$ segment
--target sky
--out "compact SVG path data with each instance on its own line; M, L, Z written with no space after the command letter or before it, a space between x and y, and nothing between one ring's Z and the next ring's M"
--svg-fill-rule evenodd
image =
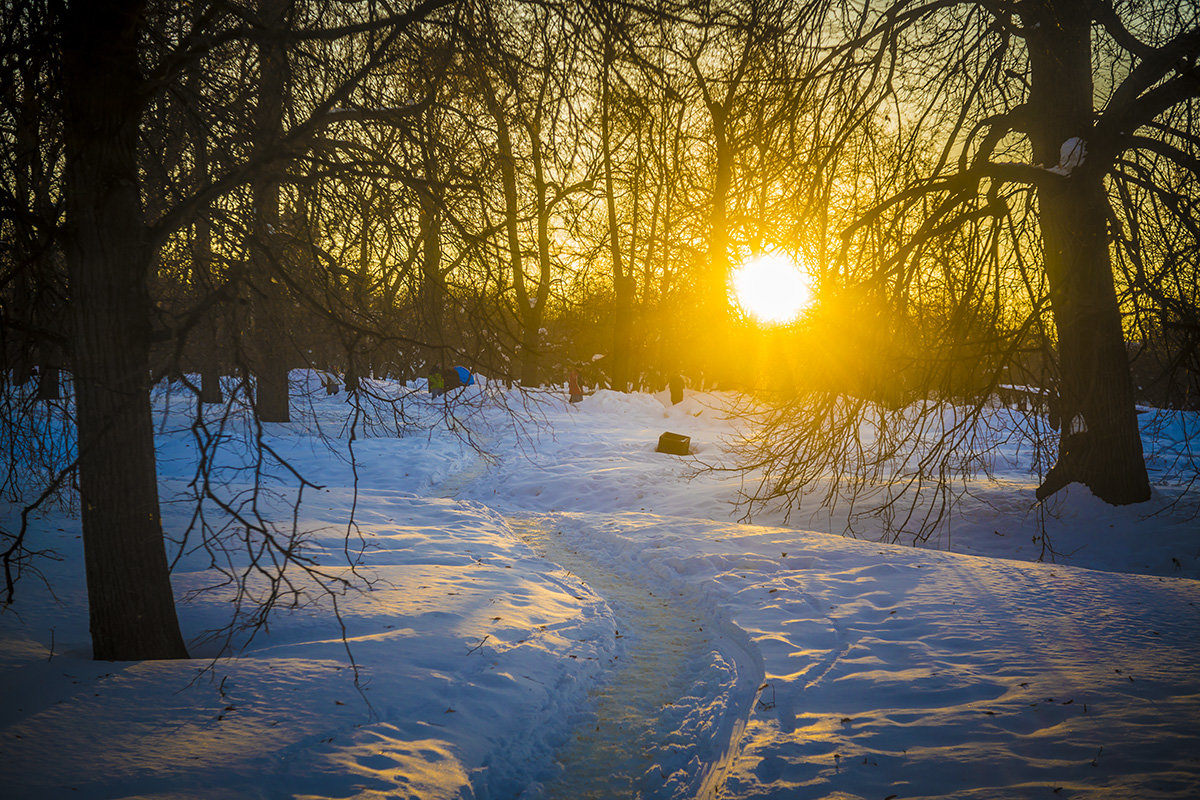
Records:
M0 615L0 778L6 797L153 798L843 798L1191 798L1200 794L1200 519L1182 484L1196 473L1185 439L1197 416L1142 414L1155 497L1135 507L1109 508L1076 484L1039 507L1032 502L1037 478L1017 450L1000 457L990 478L975 481L946 526L921 547L881 542L869 527L846 537L843 517L812 507L766 510L747 525L735 500L745 485L735 472L697 472L699 463L728 463L728 442L741 426L726 413L734 396L693 392L674 407L667 396L598 391L572 406L561 388L523 397L482 380L445 404L414 385L372 382L374 392L403 400L412 427L400 437L352 415L344 395L325 396L317 376L295 373L295 422L267 426L268 442L320 488L307 490L295 518L315 562L365 589L283 608L231 658L205 633L228 624L232 602L217 573L203 549L186 547L172 574L190 661L91 662L79 521L64 510L34 520L37 544L58 554ZM164 385L154 395L164 527L177 538L194 510L187 498L195 460L192 400ZM279 488L258 498L267 516L292 525L291 491ZM658 436L667 430L691 437L692 458L654 452ZM235 423L225 450L226 468L244 458ZM227 492L244 490L245 473L227 469ZM344 563L348 541L358 561L352 576Z

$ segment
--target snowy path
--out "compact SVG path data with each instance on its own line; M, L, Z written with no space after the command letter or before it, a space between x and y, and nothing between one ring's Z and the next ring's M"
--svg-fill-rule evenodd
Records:
M565 771L545 789L547 799L630 797L641 783L653 784L653 754L667 745L655 721L688 689L687 671L691 663L707 656L711 638L704 631L705 619L685 606L685 598L654 591L641 582L624 577L562 541L562 535L537 518L509 519L513 529L542 556L568 570L587 584L613 608L623 645L618 664L593 694L594 716L584 720L558 759Z
M631 576L605 562L555 526L551 516L510 518L513 529L542 556L567 569L612 606L623 645L619 664L592 694L593 714L584 720L558 759L564 771L546 790L547 799L640 797L645 798L715 797L731 762L753 702L752 688L761 678L761 669L741 646L721 632L721 626L689 592L648 584L642 576Z

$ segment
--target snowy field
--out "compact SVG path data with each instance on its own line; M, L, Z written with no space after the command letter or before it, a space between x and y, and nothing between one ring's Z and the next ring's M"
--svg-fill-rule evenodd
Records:
M692 460L653 452L663 430L690 435L698 458L720 464L732 427L721 396L692 394L672 408L663 396L598 393L571 407L559 392L531 398L470 386L450 408L415 390L405 407L416 425L406 437L383 436L364 418L350 426L344 395L302 399L291 424L267 426L267 442L320 488L307 490L295 519L319 565L346 571L346 545L363 552L355 573L371 590L337 597L340 625L328 596L280 613L234 658L219 657L219 642L202 636L230 619L228 592L192 593L215 582L208 556L188 547L172 573L192 662L91 662L78 520L62 512L36 518L34 546L62 557L42 564L50 586L30 578L0 618L0 795L6 798L691 798L1196 798L1200 789L1200 518L1179 492L1196 471L1181 434L1196 416L1141 417L1162 434L1146 441L1156 495L1142 506L1110 509L1076 485L1039 508L1031 504L1037 479L1014 455L974 488L942 531L920 548L846 537L836 517L800 508L783 528L778 510L741 525L736 474L694 472ZM186 499L196 460L188 400L164 390L157 395L164 526L177 537L193 512ZM222 468L229 493L242 489L237 430L231 430ZM294 522L287 490L259 498L286 528ZM534 412L529 425L511 425L504 404Z

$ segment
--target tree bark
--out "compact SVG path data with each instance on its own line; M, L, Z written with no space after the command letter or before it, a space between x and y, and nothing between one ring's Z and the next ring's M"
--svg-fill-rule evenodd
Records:
M1098 498L1115 505L1142 502L1151 496L1137 420L1132 383L1110 258L1107 223L1110 214L1101 165L1087 163L1086 147L1093 122L1089 4L1076 0L1030 0L1021 8L1024 21L1032 23L1028 40L1031 70L1030 104L1034 123L1030 135L1035 161L1064 174L1062 181L1049 181L1038 190L1045 265L1060 355L1062 423L1059 458L1036 493L1041 500L1072 482L1083 482Z
M606 39L604 46L604 60L602 72L601 123L601 138L610 254L612 265L614 300L613 319L612 388L624 392L630 391L631 375L631 346L633 303L633 290L632 263L626 264L622 254L613 178L611 121L612 103L609 72L614 56L611 42Z
M715 152L715 170L710 221L709 252L702 283L701 307L703 311L703 330L698 332L697 340L703 349L706 361L712 370L712 378L718 381L725 381L735 372L738 359L731 347L732 329L728 290L731 267L729 250L728 205L733 175L733 153L727 137L724 111L712 108Z
M203 404L220 404L224 400L221 384L222 349L221 322L225 304L216 304L199 324L198 362L201 380L199 402ZM214 292L216 281L213 272L213 262L211 206L205 202L198 210L194 223L192 246L192 280L202 293ZM203 186L209 179L209 130L198 120L191 120L188 126L188 134L192 142L193 160L192 181L195 188ZM203 93L201 71L198 65L193 65L186 74L187 90L198 98ZM192 23L197 25L201 20L201 10L194 8Z
M250 254L252 279L257 287L254 315L256 334L256 413L262 422L290 422L288 370L289 360L284 341L286 337L286 296L280 279L276 276L278 253L273 251L272 244L280 235L280 187L282 179L277 163L270 163L252 183L254 239ZM282 40L288 0L259 0L259 12L263 26L269 34L259 43L260 75L254 124L255 150L260 153L277 147L282 134L284 96L287 89L287 55Z
M17 264L23 266L11 278L14 297L9 313L20 315L24 331L16 336L15 383L22 385L30 379L35 364L37 368L36 400L57 400L61 398L60 371L63 362L61 347L57 337L64 334L66 326L60 300L62 278L54 264L50 232L58 213L50 196L51 182L46 173L42 140L44 112L38 70L34 64L26 63L17 68L21 79L7 87L3 97L12 107L15 150L12 165L16 202L30 208L39 225L14 215L12 232Z
M40 362L39 366L38 385L35 398L40 401L61 400L61 377L55 348L51 345L44 344L39 348Z
M199 401L206 404L219 404L223 402L223 394L221 384L221 338L219 334L222 305L218 303L199 324L201 341L198 357L201 381ZM196 220L192 248L194 280L199 283L202 292L214 292L214 282L212 272L212 260L211 223L207 216L209 209L203 208Z
M138 184L137 147L142 102L137 60L138 21L144 8L141 0L78 0L65 11L62 47L65 152L66 254L71 288L80 485L85 562L94 657L99 660L186 658L187 652L177 622L160 518L149 389L149 274L153 261L142 218Z
M538 304L539 293L531 297L528 292L518 228L519 204L516 174L516 158L504 109L494 95L490 82L484 79L482 85L485 102L497 126L497 159L500 166L505 204L505 229L516 304L515 315L520 325L521 365L521 383L526 386L536 386L539 380L541 339L540 335L541 309Z
M535 113L534 121L527 127L530 138L537 222L538 283L528 302L529 312L525 328L525 344L527 352L536 353L536 358L528 360L523 368L523 382L527 385L540 384L541 368L542 324L549 295L549 290L552 273L552 260L550 250L550 217L551 209L548 197L548 185L545 177L541 122L542 113L540 107Z
M446 342L445 308L446 292L443 271L441 190L440 185L441 175L436 149L436 137L432 132L423 130L421 144L423 152L424 187L419 193L419 239L421 243L421 269L419 289L419 307L422 319L424 363L427 369L440 365Z

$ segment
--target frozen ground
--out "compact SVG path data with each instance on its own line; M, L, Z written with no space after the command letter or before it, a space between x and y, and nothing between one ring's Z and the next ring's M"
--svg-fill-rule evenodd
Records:
M53 591L31 579L0 618L0 786L13 798L541 798L589 796L843 798L1196 798L1200 790L1200 521L1177 499L1177 481L1190 475L1179 431L1195 418L1171 418L1150 455L1156 498L1138 507L1109 509L1076 486L1041 509L1030 506L1036 478L1016 460L979 487L930 549L843 538L838 520L802 509L785 529L768 513L754 526L735 523L738 479L725 473L690 476L688 461L653 452L664 429L690 435L701 458L719 461L732 424L719 410L722 398L695 394L673 408L657 396L599 393L572 407L554 394L537 401L543 420L519 437L495 402L515 397L481 389L450 418L419 393L410 411L430 427L399 439L354 426L355 469L344 456L351 442L343 397L315 397L289 425L268 426L269 441L322 489L308 491L297 519L320 563L336 570L347 541L368 545L357 573L374 588L339 598L345 637L324 598L281 615L236 658L220 658L198 637L228 620L228 598L217 592L180 602L193 662L90 662L78 521L63 513L36 520L36 544L62 556L43 565ZM161 394L159 459L165 524L176 534L188 525L186 493L195 460L186 401ZM185 553L173 575L180 599L214 580L204 555ZM489 464L461 440L467 429L499 459ZM290 525L287 497L263 497L268 509ZM1036 563L1046 540L1054 546L1054 562Z

